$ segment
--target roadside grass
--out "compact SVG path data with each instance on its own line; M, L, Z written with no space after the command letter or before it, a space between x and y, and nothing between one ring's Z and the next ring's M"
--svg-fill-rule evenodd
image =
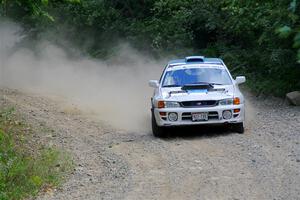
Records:
M73 168L73 164L69 155L68 154L55 149L46 147L33 139L33 130L16 116L14 108L2 109L0 107L0 200L17 200L36 196L41 191L47 192L60 185L66 176L70 173Z

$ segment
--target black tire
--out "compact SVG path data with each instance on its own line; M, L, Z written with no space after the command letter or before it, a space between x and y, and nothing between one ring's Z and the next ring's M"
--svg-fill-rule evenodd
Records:
M152 120L151 119L152 123L152 131L154 136L157 137L162 138L166 137L166 133L165 132L164 127L159 127L156 122L155 117L153 111L152 113L152 118L151 116Z
M244 124L242 123L235 123L237 124L233 124L233 131L238 132L236 133L243 134L244 132Z

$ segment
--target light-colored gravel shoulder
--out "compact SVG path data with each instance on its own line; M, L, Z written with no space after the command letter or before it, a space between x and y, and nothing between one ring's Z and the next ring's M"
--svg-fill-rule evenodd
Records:
M225 131L219 128L213 129L202 127L176 130L176 136L166 139L155 139L148 130L144 132L135 132L116 130L106 125L79 111L73 106L65 106L62 101L55 100L37 95L21 93L17 91L1 89L0 94L0 103L12 105L34 126L44 127L37 139L70 152L73 156L75 164L75 170L60 189L46 194L41 194L38 199L145 199L288 199L300 199L300 108L287 106L282 100L257 98L247 94L248 107L247 124L246 134L241 135Z

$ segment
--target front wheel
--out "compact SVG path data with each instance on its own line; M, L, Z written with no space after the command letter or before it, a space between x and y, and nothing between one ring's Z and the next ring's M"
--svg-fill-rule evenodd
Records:
M152 131L154 136L157 137L166 137L166 133L165 132L164 127L159 127L156 122L155 117L153 111L152 114L152 118L151 116L152 120L151 119L152 123Z
M243 123L239 123L233 124L233 128L232 126L233 130L233 131L238 132L236 133L243 134L244 132L244 123L242 122Z

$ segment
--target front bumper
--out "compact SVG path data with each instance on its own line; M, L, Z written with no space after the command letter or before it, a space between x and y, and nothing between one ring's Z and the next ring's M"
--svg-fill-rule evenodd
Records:
M185 108L181 107L177 108L164 108L162 109L154 108L153 112L158 126L186 126L190 125L211 124L216 124L235 123L239 123L244 122L245 116L244 118L245 114L244 104L240 104L242 105L233 105L208 107L190 108ZM192 121L192 113L201 113L203 112L207 112L208 114L208 120L206 121ZM171 121L167 118L169 113L177 113L178 117L178 121ZM223 116L223 111L226 111L224 110L228 110L232 111L232 117L229 119L224 119ZM234 109L240 109L240 111L236 113L234 113ZM167 115L165 116L161 115L161 113L165 113Z

